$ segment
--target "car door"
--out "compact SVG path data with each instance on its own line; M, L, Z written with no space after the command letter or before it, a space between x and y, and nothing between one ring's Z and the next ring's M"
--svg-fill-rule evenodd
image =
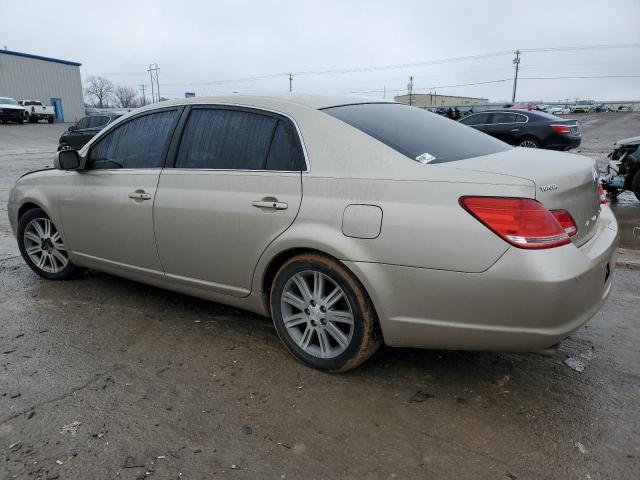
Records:
M518 126L515 124L516 114L512 112L492 112L489 116L488 123L484 131L496 138L511 144L513 144L515 140L514 134L519 130Z
M107 270L111 267L150 276L163 274L156 250L153 229L153 204L159 177L179 114L177 107L145 113L132 117L109 130L89 147L83 170L67 171L64 180L64 190L59 201L66 245L72 255L83 265L95 265Z
M87 116L82 118L76 125L76 127L67 137L66 141L68 145L75 149L79 150L86 142L86 140L83 140L86 131L89 127L91 117Z
M164 169L160 177L154 208L154 220L158 252L168 281L238 297L247 296L250 292L253 272L261 254L271 242L291 225L297 214L301 200L301 172L306 169L306 162L297 129L290 118L262 110L227 107L195 106L184 114L180 144L175 153L174 167Z

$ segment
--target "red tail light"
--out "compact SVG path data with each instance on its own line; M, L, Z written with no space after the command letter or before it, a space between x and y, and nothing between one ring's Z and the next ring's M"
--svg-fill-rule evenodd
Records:
M606 192L601 183L599 186L599 190L600 204L603 205L607 205L608 203L606 197Z
M35 112L35 108L36 107L32 106L31 110L34 114Z
M459 201L460 205L478 220L504 240L512 245L520 248L535 249L549 248L571 243L569 235L561 225L553 214L537 201L532 199L503 197L461 197Z
M574 236L577 232L577 228L576 224L574 220L568 211L564 210L551 210L551 214L555 217L556 220L568 235L569 237Z
M565 134L569 134L571 133L571 129L569 126L561 124L552 124L550 125L549 125L552 129L558 133L565 135Z

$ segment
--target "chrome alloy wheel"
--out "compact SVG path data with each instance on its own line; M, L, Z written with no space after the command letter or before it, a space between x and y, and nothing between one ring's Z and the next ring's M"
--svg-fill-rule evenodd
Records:
M60 235L51 221L47 218L35 218L28 223L23 234L25 250L30 259L36 267L45 272L50 273L57 273L63 270L69 264L69 259Z
M534 141L530 140L523 140L519 145L520 147L531 148L538 148L538 146Z
M321 358L334 358L346 350L352 340L354 329L354 318L350 303L343 289L333 280L321 272L308 270L300 272L291 277L285 285L280 301L283 321L288 333L295 343L305 352L310 355Z

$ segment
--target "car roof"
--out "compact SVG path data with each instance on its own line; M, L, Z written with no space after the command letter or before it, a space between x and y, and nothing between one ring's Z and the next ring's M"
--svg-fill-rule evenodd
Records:
M193 97L185 99L181 99L169 100L153 104L147 107L142 107L145 109L151 109L166 106L211 103L250 105L258 107L270 107L275 104L288 105L294 105L306 107L313 109L321 109L345 105L369 103L397 103L391 101L358 96L347 95L282 93L273 93L275 94L255 95L243 95L239 94L224 96L211 96Z

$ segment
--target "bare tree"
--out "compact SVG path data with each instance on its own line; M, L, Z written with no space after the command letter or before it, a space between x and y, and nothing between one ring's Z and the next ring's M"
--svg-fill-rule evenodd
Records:
M114 94L122 108L129 108L136 107L137 104L136 99L136 92L132 87L119 85L115 87Z
M109 101L112 97L114 92L114 84L108 79L104 77L97 77L93 76L86 79L87 85L85 91L86 95L91 98L95 98L98 108L104 108L108 107Z

